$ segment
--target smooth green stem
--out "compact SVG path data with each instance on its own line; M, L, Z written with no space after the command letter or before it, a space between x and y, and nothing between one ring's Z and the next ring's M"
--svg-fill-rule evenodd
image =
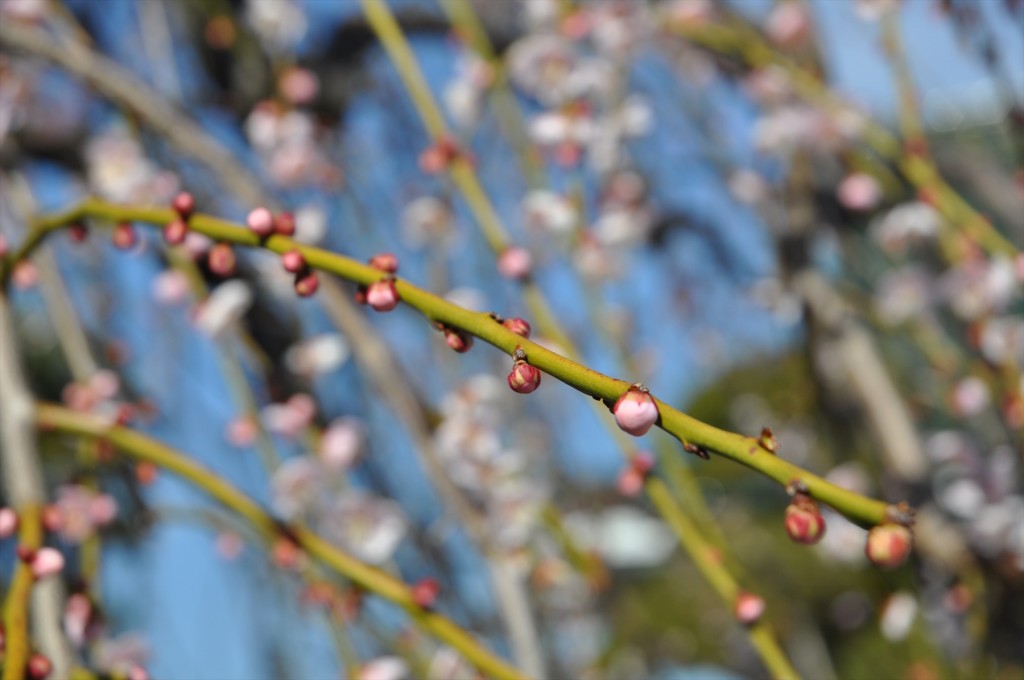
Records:
M669 488L661 479L651 477L646 484L647 493L672 527L704 578L709 582L720 597L731 608L743 590L725 567L721 550L706 540L697 527L673 501ZM797 680L799 675L789 662L786 655L777 642L766 617L762 616L758 621L748 627L749 637L775 680Z
M30 655L30 642L28 629L29 605L34 578L31 568L28 564L18 560L4 604L3 617L5 633L4 667L3 680L21 680L24 676L25 667ZM35 504L19 508L19 545L34 550L42 546L43 536L40 507Z
M693 444L724 456L762 473L785 487L795 482L802 483L813 497L829 505L852 521L868 528L887 520L887 504L844 489L761 448L756 439L725 431L702 422L657 399L660 416L658 426L682 442ZM583 393L603 401L610 407L630 386L629 382L604 375L507 330L487 313L473 312L457 306L404 280L398 278L395 285L403 302L419 311L430 320L463 330L511 355L519 346L526 352L529 363ZM231 222L203 215L194 215L190 220L190 228L215 240L253 247L262 247L277 253L299 250L310 266L366 286L383 278L382 272L345 256L302 244L283 236L275 235L262 240L250 230ZM70 223L89 218L97 218L110 222L128 221L164 225L177 217L172 210L163 208L123 206L90 198L69 211L36 220L25 242L4 266L4 280L13 262L26 257L48 234Z
M108 441L129 456L153 463L188 480L246 520L262 535L269 537L278 534L283 527L255 502L211 471L164 444L125 427L113 425L93 415L77 412L52 404L41 403L37 406L36 419L39 429L71 433ZM463 654L468 661L488 676L505 680L524 680L525 676L516 669L484 648L467 632L440 614L424 610L414 603L409 586L387 573L366 564L334 546L307 528L295 525L287 527L288 534L307 554L359 586L403 608L417 625Z

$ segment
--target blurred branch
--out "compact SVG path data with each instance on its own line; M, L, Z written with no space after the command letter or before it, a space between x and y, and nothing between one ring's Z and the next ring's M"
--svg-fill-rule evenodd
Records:
M12 48L47 60L83 79L119 107L137 116L183 153L201 160L226 184L229 189L247 203L258 204L265 202L267 194L261 190L259 180L236 162L229 151L214 140L177 105L156 93L147 84L121 65L76 42L61 44L43 30L12 21L0 22L0 42L6 48Z
M21 538L30 548L42 544L42 531L38 524L38 511L46 502L46 493L36 445L34 427L34 402L20 365L14 322L6 291L0 289L0 406L0 468L3 472L4 493L12 507L24 515ZM64 597L60 580L51 578L32 586L31 572L23 564L16 574L5 612L8 635L19 635L27 626L22 610L30 588L32 592L32 631L42 651L53 663L56 677L65 677L69 671L71 659L60 626ZM15 652L9 642L4 679L19 678L27 655L20 659L21 647Z
M715 452L758 471L784 487L803 486L811 496L829 505L855 522L868 527L898 519L900 513L886 503L868 498L837 486L818 476L776 456L761 446L758 439L725 431L697 420L655 398L660 415L659 426L682 442ZM395 279L395 285L401 300L431 320L469 333L511 355L520 347L526 352L529 363L585 394L604 401L609 407L630 388L630 383L604 375L562 356L507 329L489 314L469 311L400 279ZM387 274L365 264L331 252L298 243L279 234L262 239L248 229L228 221L197 214L190 219L190 229L216 240L252 247L262 247L279 254L297 249L311 267L329 272L363 286L387 278ZM28 256L49 234L77 220L96 218L112 222L127 221L163 225L175 219L177 214L168 208L121 206L89 198L73 209L36 220L26 240L4 264L1 281L9 276L12 264Z
M769 44L756 29L736 19L698 24L670 24L665 26L669 32L678 34L695 44L714 52L739 57L749 68L778 67L788 74L796 94L809 103L833 112L855 111L853 107L829 90L819 77L805 69ZM924 160L900 139L877 122L865 117L864 142L872 151L895 164L906 179L920 190L934 191L935 206L952 224L960 228L992 254L1016 255L1018 249L1010 242L938 175L933 165Z
M242 517L264 536L286 536L313 557L359 586L403 608L416 624L462 653L466 659L484 673L495 678L510 680L524 680L525 676L476 642L470 634L442 615L422 608L415 603L410 587L384 571L366 564L331 544L304 526L298 525L283 526L247 496L209 470L178 452L146 436L126 428L110 424L99 417L74 411L52 404L37 404L34 420L40 429L75 434L107 441L134 458L153 463L188 480Z

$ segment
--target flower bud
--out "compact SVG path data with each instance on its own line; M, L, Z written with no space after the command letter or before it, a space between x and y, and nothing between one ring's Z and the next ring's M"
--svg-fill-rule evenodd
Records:
M136 235L132 224L128 222L121 222L116 225L112 234L112 241L115 247L122 250L127 250L132 248L136 245L137 241Z
M43 507L41 513L41 522L45 530L52 533L56 533L62 531L64 527L64 518L59 506L50 504Z
M874 527L869 532L865 551L868 558L874 565L884 569L892 569L903 564L909 555L912 543L912 535L908 528L899 524L888 523Z
M33 574L36 579L40 579L57 574L63 569L65 562L63 555L56 549L49 547L43 547L36 551L29 563Z
M172 201L172 208L176 211L183 221L187 221L194 212L196 207L196 203L193 195L187 192L179 192Z
M499 257L497 265L499 273L506 278L514 280L522 280L529 276L532 266L532 257L526 249L517 246L513 246L505 249Z
M507 319L502 322L503 326L512 332L517 334L525 338L529 338L532 330L531 325L525 320L516 316L515 318Z
M398 304L399 300L399 296L393 280L391 279L386 279L372 283L367 289L366 296L366 303L377 311L389 311L395 308Z
M293 273L298 273L306 269L306 262L304 257L300 251L296 249L285 252L281 256L282 265L286 271Z
M274 223L274 229L276 233L285 236L290 237L294 235L296 230L296 221L293 213L289 212L282 212L277 217Z
M810 498L803 494L797 494L791 503L786 509L784 522L787 533L792 540L799 543L810 545L818 543L825 533L825 523L816 503Z
M294 288L297 294L301 297L310 297L316 292L319 286L318 274L314 271L309 271L300 275L295 279Z
M411 589L411 595L415 604L420 607L426 609L432 608L436 601L440 591L440 585L436 579L432 578L425 578L413 585Z
M27 660L25 668L27 677L33 680L42 680L50 675L52 671L52 663L47 657L40 653L35 653Z
M79 222L75 222L68 225L68 233L71 240L75 243L82 243L88 238L88 230L86 226Z
M453 161L462 154L456 141L450 137L444 136L434 144L423 151L419 158L420 169L427 174L436 175L447 171Z
M168 245L181 245L185 240L188 233L188 226L184 219L179 218L167 224L163 230L164 239Z
M2 507L0 510L0 539L4 539L13 535L17 530L19 523L18 515L14 509L7 507Z
M262 238L269 236L275 231L275 220L273 215L270 210L264 207L258 207L251 211L246 218L246 224L250 230Z
M655 401L646 388L638 384L630 387L616 402L612 409L617 424L624 431L635 436L640 436L644 434L657 422L659 415Z
M216 243L209 251L207 255L207 263L211 272L218 276L225 277L230 276L235 272L236 266L236 257L231 247L226 243Z
M510 388L518 393L527 394L534 391L540 386L542 372L535 367L530 365L524 360L519 359L515 361L511 370L507 377L507 381Z
M379 270L392 274L398 272L398 259L393 253L380 253L373 256L369 261L370 266Z
M468 351L472 348L474 342L474 338L468 334L458 330L447 328L444 331L445 342L451 349L458 353L464 353Z
M764 612L766 607L765 602L760 596L746 591L741 591L736 598L733 609L736 619L745 625L753 625L760 619Z

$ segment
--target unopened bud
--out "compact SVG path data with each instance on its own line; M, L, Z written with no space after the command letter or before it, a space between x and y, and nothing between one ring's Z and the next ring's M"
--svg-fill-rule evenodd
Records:
M873 527L868 535L865 551L868 558L874 565L884 569L892 569L903 564L909 555L912 543L912 535L908 528L900 524L888 523Z
M634 436L640 436L646 433L657 421L659 416L657 406L653 398L647 389L641 385L637 384L630 387L616 402L612 409L616 422L621 429Z

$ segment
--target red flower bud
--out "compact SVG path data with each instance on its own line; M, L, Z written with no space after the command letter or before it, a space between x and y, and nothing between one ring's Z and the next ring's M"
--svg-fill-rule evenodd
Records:
M183 221L187 221L190 216L194 213L196 205L194 197L189 192L181 192L175 196L172 202L172 207L179 215Z
M540 386L542 374L540 370L535 367L530 365L523 359L517 359L507 377L507 381L510 388L518 393L527 394L536 390Z
M507 319L502 322L503 326L512 332L517 334L525 338L529 338L532 330L531 325L524 319L517 317L515 318Z
M659 416L657 406L647 389L641 385L637 384L630 387L616 402L612 409L613 414L619 427L626 432L635 436L640 436L646 433L657 421Z
M28 678L32 680L42 680L50 675L53 669L51 661L45 656L39 653L34 653L28 660L25 667Z
M752 625L758 621L764 613L766 605L764 600L759 596L750 592L741 591L735 600L733 610L737 620L746 625Z
M399 300L399 296L393 280L391 279L386 279L372 283L367 289L366 296L366 301L374 310L383 312L393 310L398 304Z
M398 259L393 253L380 253L373 256L369 261L370 266L388 273L393 274L398 271Z
M446 328L444 331L445 342L451 349L458 353L464 353L468 351L472 348L475 339L470 335L458 330Z
M15 553L18 560L29 565L35 559L36 550L24 544L20 544L16 546Z
M71 240L76 243L82 243L88 238L88 230L86 226L78 221L68 226L68 233Z
M306 262L304 257L298 249L285 252L281 256L282 265L286 271L293 273L298 273L302 271L306 268Z
M432 578L425 578L413 585L411 589L411 595L414 602L417 606L426 609L432 608L436 601L440 591L440 585L436 579Z
M41 512L41 522L46 531L53 533L61 531L64 526L64 521L63 516L59 508L55 505L45 505Z
M184 220L180 218L167 224L163 230L164 239L168 245L179 245L183 243L188 233L188 226Z
M888 523L876 526L869 531L865 552L868 558L874 565L884 569L892 569L903 564L909 555L912 543L912 535L908 528L899 524Z
M130 249L136 245L137 241L136 235L132 224L127 222L117 223L112 234L112 241L115 247L124 250Z
M810 545L818 543L825 533L825 523L816 503L810 498L803 494L797 494L786 509L784 522L787 533L792 540L799 543Z
M270 210L264 207L258 207L251 211L247 216L246 223L250 230L262 238L269 236L275 231L275 220L273 215Z
M296 224L294 215L290 212L282 212L277 217L274 224L274 229L277 234L290 237L294 235L296 230Z
M444 136L433 145L424 150L419 157L419 166L423 172L433 175L440 174L446 171L454 160L462 154L456 141L450 137Z
M308 297L313 295L317 290L319 286L318 274L314 271L309 271L296 277L294 287L297 294L301 297Z
M207 262L211 272L219 276L226 277L231 275L235 272L236 266L236 257L230 245L223 243L216 243L209 251L207 255Z

